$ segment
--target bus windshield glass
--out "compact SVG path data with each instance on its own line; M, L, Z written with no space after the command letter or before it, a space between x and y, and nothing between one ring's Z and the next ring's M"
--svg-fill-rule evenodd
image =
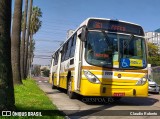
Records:
M104 67L115 68L130 69L145 68L147 64L146 61L146 56L145 39L141 37L139 37L132 35L127 35L112 33L108 33L100 31L89 31L87 37L86 45L85 58L88 63L92 65Z

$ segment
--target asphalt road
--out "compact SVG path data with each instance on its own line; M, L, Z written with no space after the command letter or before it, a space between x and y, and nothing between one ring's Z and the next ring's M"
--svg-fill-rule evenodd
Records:
M96 97L80 97L77 99L70 99L67 95L64 90L56 89L53 90L51 87L51 84L48 83L48 78L40 77L36 77L34 78L39 86L42 90L43 90L53 103L54 104L56 105L58 109L63 111L69 118L74 119L80 119L78 118L87 119L102 119L106 118L117 119L151 119L149 118L155 119L159 119L160 117L155 115L159 114L160 116L160 95L153 94L149 94L148 98L131 98L125 97L127 98L122 98L118 101L115 101L111 99Z

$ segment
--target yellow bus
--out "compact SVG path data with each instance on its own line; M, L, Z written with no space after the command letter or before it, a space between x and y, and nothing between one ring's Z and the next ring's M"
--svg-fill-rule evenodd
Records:
M139 25L132 23L124 21L101 18L88 18L81 24L53 54L50 72L50 78L49 82L52 84L52 88L56 88L59 87L67 90L67 93L70 98L75 98L76 94L79 94L83 96L124 97L148 97L148 82L147 77L148 73L147 68L147 48L143 28Z

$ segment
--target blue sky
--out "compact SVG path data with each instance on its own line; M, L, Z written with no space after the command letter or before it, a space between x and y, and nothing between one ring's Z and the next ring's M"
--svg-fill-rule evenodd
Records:
M34 36L36 43L35 56L39 57L44 58L44 54L46 56L51 56L52 52L56 50L59 46L61 42L65 40L67 30L72 29L76 29L82 21L89 17L98 17L105 18L118 19L135 23L139 24L143 27L145 31L153 31L159 28L160 28L160 0L34 0L34 6L36 6L40 7L43 13L43 17L41 18L42 22L42 26L38 33ZM50 59L43 59L35 58L34 60L34 64L40 64L44 65L46 64L50 64Z

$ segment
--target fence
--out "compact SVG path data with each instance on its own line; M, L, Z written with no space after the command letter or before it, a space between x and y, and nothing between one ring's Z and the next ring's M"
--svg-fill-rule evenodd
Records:
M159 86L160 84L160 66L156 66L158 67L152 67L153 79L156 83L158 83Z

